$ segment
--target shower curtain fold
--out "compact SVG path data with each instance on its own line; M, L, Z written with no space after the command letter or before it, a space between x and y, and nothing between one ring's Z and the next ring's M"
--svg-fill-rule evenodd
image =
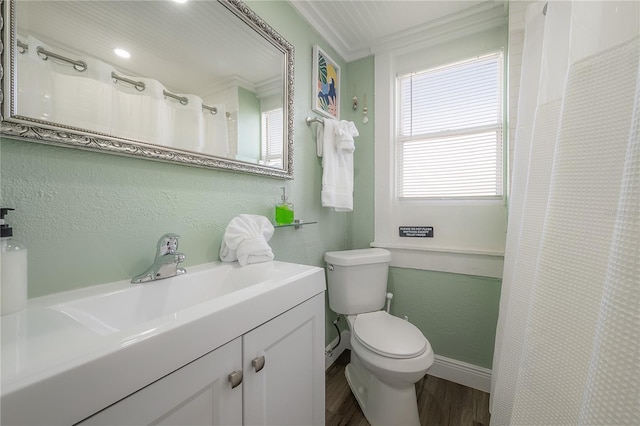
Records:
M227 112L224 104L213 104L212 107L216 108L217 113L213 114L205 111L204 116L204 128L205 140L206 142L203 148L203 152L221 157L231 158L229 144Z
M510 211L502 289L494 359L491 400L492 424L636 424L640 414L640 356L637 345L640 340L640 219L638 178L640 171L638 123L640 92L640 71L639 4L635 2L549 2L546 18L540 13L543 3L532 4L528 12L526 25Z
M180 101L167 97L165 98L163 104L168 110L168 123L169 131L166 136L167 138L167 143L178 144L181 148L196 152L203 152L204 144L204 116L207 112L202 110L202 99L194 95L183 94L178 95L187 98L188 102L185 106Z

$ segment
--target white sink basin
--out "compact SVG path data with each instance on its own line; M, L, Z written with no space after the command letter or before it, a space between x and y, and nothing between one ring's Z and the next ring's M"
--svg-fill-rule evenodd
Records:
M187 274L168 279L132 285L128 280L30 299L25 310L1 317L1 390L3 418L37 419L44 418L52 424L72 424L173 371L177 365L184 365L247 332L323 291L325 287L324 270L317 267L275 261L240 267L237 263L225 264L217 262L187 268ZM83 402L69 408L68 400ZM29 401L42 401L36 407ZM101 392L92 392L93 387L99 387Z
M125 288L81 298L53 305L49 308L64 314L98 334L104 335L132 328L155 319L172 316L177 316L180 311L231 293L255 286L267 286L275 282L282 281L299 273L301 265L272 262L241 267L237 264L217 264L215 268L202 266L189 269L187 274L162 280L126 286Z

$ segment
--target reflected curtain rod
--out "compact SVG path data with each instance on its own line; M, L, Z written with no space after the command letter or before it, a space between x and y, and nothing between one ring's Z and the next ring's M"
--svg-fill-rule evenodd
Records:
M114 81L116 84L118 81L122 81L132 85L139 91L143 91L147 88L146 87L145 83L141 81L137 81L120 76L114 72L111 72L111 77Z
M113 71L111 74L112 79L116 82L118 81L122 81L132 85L139 91L144 91L146 87L145 83L141 81L137 81L126 78L118 75ZM166 97L170 97L179 101L183 105L188 105L189 101L187 97L174 94L163 89L163 95ZM209 105L202 104L201 107L209 111L213 115L217 114L217 108ZM229 118L229 112L225 115Z
M50 57L54 58L72 65L77 71L82 72L86 71L88 67L85 61L71 59L61 55L52 52L45 49L41 46L37 46L36 51L38 55L42 60L46 60ZM18 52L22 54L29 50L29 45L17 39L17 47L22 50Z
M77 71L82 72L88 68L86 62L79 60L74 60L58 54L49 51L40 46L36 48L38 55L41 59L46 60L50 57L66 62L74 66ZM111 77L116 83L119 81L125 82L134 86L139 91L144 91L146 87L145 83L141 81L136 81L119 75L112 71ZM189 102L187 97L174 94L163 89L163 95L178 100L183 105L187 105ZM29 45L18 39L17 42L17 47L21 49L20 54L29 50ZM202 104L202 109L206 109L213 115L217 114L217 108L215 107ZM230 113L226 113L226 118L230 117Z

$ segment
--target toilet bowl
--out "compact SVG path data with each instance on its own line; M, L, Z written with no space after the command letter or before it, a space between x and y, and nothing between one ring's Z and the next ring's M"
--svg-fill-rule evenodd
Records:
M434 354L428 341L417 328L410 323L382 311L348 316L351 335L351 361L345 370L347 380L367 419L373 425L414 425L419 423L415 385L425 374L434 361ZM380 326L377 333L373 334L377 326ZM361 327L364 323L369 327Z
M345 314L351 334L351 361L344 370L350 387L368 421L373 425L419 425L415 383L423 377L434 361L433 351L428 341L419 329L410 323L381 310L385 302L387 273L390 260L390 252L380 249L366 249L326 253L328 286L330 307L337 313Z

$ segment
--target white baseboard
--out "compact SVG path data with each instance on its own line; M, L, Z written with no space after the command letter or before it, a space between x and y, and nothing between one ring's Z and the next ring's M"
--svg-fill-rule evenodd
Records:
M338 337L335 338L330 344L326 346L325 351L325 371L329 368L342 353L346 349L350 349L350 332L347 330L342 330L340 344L332 352L330 356L327 352L338 343Z
M427 374L485 392L489 393L491 386L491 370L471 364L437 355L435 355L434 363L427 373ZM350 334L349 330L342 330L341 334L342 338L339 346L334 349L330 357L326 352L338 343L338 336L325 348L325 372L342 353L345 349L350 349Z
M469 387L489 393L491 386L491 378L492 370L477 366L460 361L436 355L434 363L427 373L427 374Z

